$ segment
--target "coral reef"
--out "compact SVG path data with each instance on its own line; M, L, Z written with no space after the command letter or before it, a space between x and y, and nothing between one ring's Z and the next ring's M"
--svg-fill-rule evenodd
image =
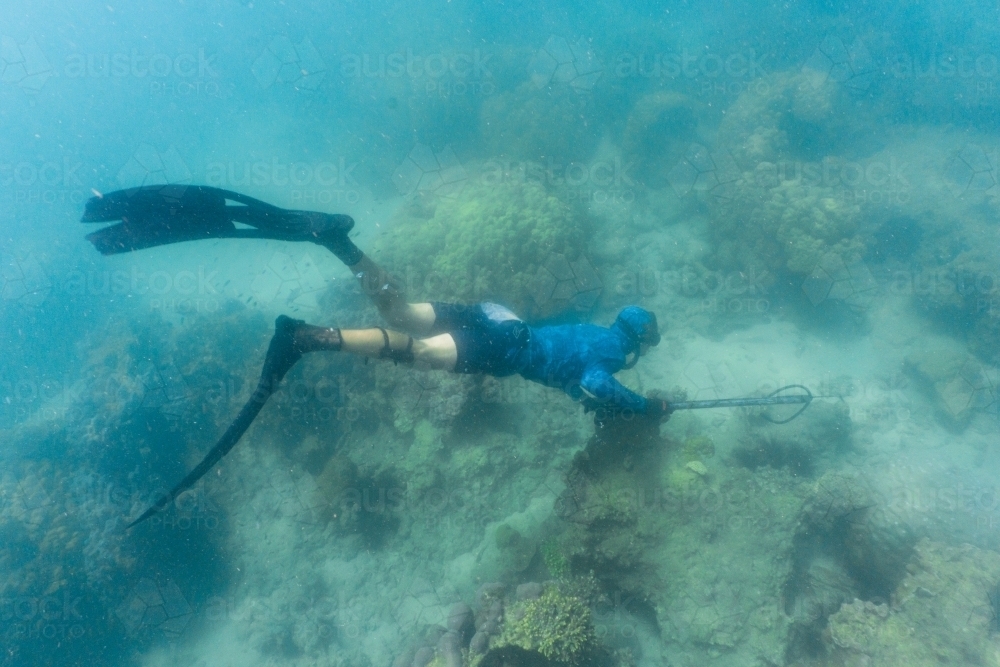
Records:
M681 454L684 459L689 462L702 461L713 458L715 454L715 445L711 438L705 435L698 435L685 439L681 448Z
M479 115L480 132L487 155L491 157L560 165L587 159L595 148L600 137L600 130L594 118L593 102L586 96L578 94L568 86L553 86L539 87L529 81L490 97L483 102Z
M995 214L993 197L975 197L970 193L959 201L949 200L944 192L936 193L942 199L914 212L921 226L930 229L911 259L912 272L896 274L901 278L893 286L896 290L912 294L917 308L950 334L966 342L970 351L988 364L1000 365L1000 285L996 270L1000 257L995 240Z
M503 624L505 609L505 587L497 582L482 585L476 595L477 606L480 610L480 617L476 624L476 631L470 643L470 653L474 656L486 653L494 639L499 633Z
M537 651L547 658L563 665L577 665L583 663L588 652L594 651L595 637L590 610L580 598L564 594L557 586L548 586L539 598L518 602L507 611L508 617L502 632L495 642L498 647L509 645Z
M794 538L794 567L783 589L784 609L792 621L788 652L789 658L810 658L822 653L822 635L827 626L827 619L845 603L859 597L870 605L887 601L905 572L905 564L912 557L914 539L910 531L887 516L886 509L867 479L857 474L831 472L819 479L810 491L799 515Z
M685 451L684 442L694 440L694 450L707 451L692 417L664 430L681 436L679 442L665 441L656 433L627 432L593 440L568 473L566 490L556 507L569 526L558 542L569 555L574 571L593 571L603 590L615 600L616 614L636 618L635 627L649 621L665 645L662 657L699 664L744 665L749 654L762 663L783 664L791 620L776 603L794 565L792 538L805 489L788 471L763 467L752 473L744 467L721 464L705 466L704 474L688 468L690 451ZM625 652L639 651L638 660L656 660L662 656L648 647L625 645L614 647Z
M481 585L476 594L475 611L463 602L453 604L448 614L447 628L430 625L410 648L398 655L393 664L398 667L479 667L483 665L504 664L501 657L515 655L520 659L530 661L515 663L571 667L606 664L607 653L603 651L597 639L587 592L591 590L591 584L569 582L541 584L537 582L526 582L513 589L495 582Z
M838 86L809 70L775 72L763 78L763 85L748 87L731 106L720 124L718 138L719 144L726 147L741 168L753 170L754 166L763 162L775 162L786 157L793 156L799 159L819 156L832 145L844 145L844 133L861 131L857 118L841 118L840 114L852 105L850 100Z
M853 203L832 185L807 183L800 178L780 179L769 175L774 165L764 165L738 182L731 198L715 200L712 221L712 230L716 243L715 255L719 266L747 271L753 270L759 274L787 271L802 277L809 276L829 255L838 258L847 266L855 265L863 258L866 248L864 241L857 236L862 211L860 205Z
M443 454L442 431L434 426L427 420L421 420L413 430L414 437L401 466L406 475L408 489L415 493L419 493L428 490L437 484L441 459Z
M1000 642L994 632L996 611L987 592L993 590L1000 579L1000 555L968 545L952 547L925 539L917 544L913 561L906 566L906 575L893 594L889 604L856 600L843 606L830 617L826 640L833 665L895 664L919 667L944 664L998 665Z
M708 162L692 154L685 159L701 172L712 161L717 179L704 187L712 213L711 226L715 242L715 261L720 267L768 275L771 282L777 273L788 272L803 277L810 275L830 255L850 268L865 256L868 241L860 232L864 212L853 196L853 171L844 166L849 161L837 156L847 128L849 102L839 87L810 71L773 73L764 79L768 85L750 87L728 110L720 126L717 141L718 150Z
M474 629L474 617L472 609L464 603L458 602L449 609L447 620L447 628L432 626L427 629L422 640L397 656L393 663L393 667L463 667L467 664L466 659L471 634Z
M569 306L568 300L535 296L540 274L547 262L556 254L574 262L583 250L586 237L585 221L574 215L569 206L547 193L542 184L501 182L494 184L469 184L456 199L440 201L430 218L411 218L399 221L379 242L375 255L385 259L386 264L406 285L411 298L464 302L492 300L502 303L524 317L550 315Z

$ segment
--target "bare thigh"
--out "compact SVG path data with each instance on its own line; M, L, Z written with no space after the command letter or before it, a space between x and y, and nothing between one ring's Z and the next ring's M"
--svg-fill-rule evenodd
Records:
M416 336L425 335L431 331L436 319L436 315L431 303L421 303L411 304L407 303L399 307L381 313L388 323L392 327Z
M421 370L434 370L453 371L457 362L457 347L453 337L446 333L431 337L414 341L413 349L414 357L414 367Z

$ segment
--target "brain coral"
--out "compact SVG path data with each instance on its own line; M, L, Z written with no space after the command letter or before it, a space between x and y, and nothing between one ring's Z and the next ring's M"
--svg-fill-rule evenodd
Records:
M402 220L380 240L375 253L405 283L410 297L465 302L493 300L504 304L522 316L547 315L555 304L533 297L541 269L554 255L563 255L571 262L581 254L586 231L567 204L548 194L542 185L532 182L501 182L494 184L478 182L466 186L457 198L440 200L430 218Z

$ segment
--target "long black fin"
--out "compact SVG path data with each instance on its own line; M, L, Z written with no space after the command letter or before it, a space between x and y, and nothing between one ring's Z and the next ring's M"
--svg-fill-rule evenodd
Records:
M137 519L128 524L128 529L144 521L164 508L184 491L192 486L234 447L262 409L269 398L275 391L285 375L303 355L294 349L294 338L295 330L302 322L283 315L277 318L275 325L275 334L271 339L259 382L254 393L217 443L197 466L179 483L170 492L159 499Z
M209 186L187 185L163 185L126 189L95 196L87 201L81 221L85 223L117 222L88 235L87 239L104 255L117 254L174 243L212 238L262 238L293 241L312 241L323 244L324 240L338 240L353 228L354 220L348 215L283 209L239 193ZM241 222L256 229L237 228L234 222Z

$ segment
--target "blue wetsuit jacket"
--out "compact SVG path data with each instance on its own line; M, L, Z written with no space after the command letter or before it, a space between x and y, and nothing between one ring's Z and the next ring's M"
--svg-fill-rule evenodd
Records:
M518 373L526 379L562 389L574 399L589 405L608 405L642 414L646 412L647 400L625 387L613 376L627 364L628 354L636 352L626 334L615 327L609 328L588 324L537 327L528 327L529 341L520 353Z
M492 303L465 305L435 302L435 333L450 333L455 340L458 354L455 373L483 373L499 377L519 374L526 379L563 390L575 400L583 402L588 408L606 406L642 414L647 413L647 400L623 386L612 375L626 366L628 355L638 353L639 343L617 322L610 327L584 324L530 327L506 308Z

